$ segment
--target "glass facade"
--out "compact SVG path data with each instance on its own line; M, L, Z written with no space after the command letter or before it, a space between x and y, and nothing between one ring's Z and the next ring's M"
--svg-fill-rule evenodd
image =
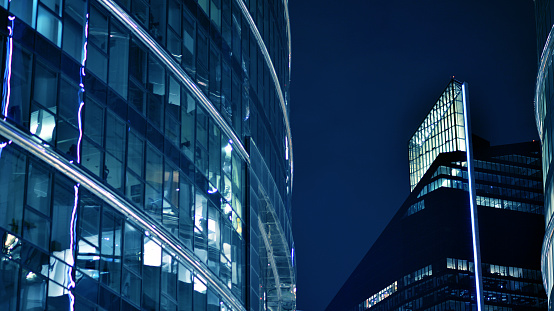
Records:
M546 233L544 239L542 254L542 269L544 285L549 298L549 310L554 309L552 299L552 294L554 279L554 251L553 247L554 237L554 223L553 219L554 213L554 190L553 149L554 121L551 110L554 106L554 68L552 64L552 60L554 56L554 20L554 9L550 0L538 0L534 2L535 6L536 27L537 33L537 51L539 60L535 94L535 114L537 127L542 146L544 180L545 210L545 219Z
M294 242L291 230L291 200L293 159L289 119L288 92L290 77L290 33L286 1L196 0L0 0L0 49L3 78L0 135L0 216L0 233L3 245L0 261L2 310L286 310L295 310L296 280Z
M439 154L444 152L461 151L465 151L465 135L463 114L462 85L463 84L453 79L446 88L425 119L409 141L409 154L410 182L411 190L413 190Z

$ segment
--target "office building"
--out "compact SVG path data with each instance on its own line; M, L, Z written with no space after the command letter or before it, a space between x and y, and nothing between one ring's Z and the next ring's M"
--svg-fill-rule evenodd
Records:
M0 234L2 245L0 257L0 310L295 310L296 280L294 243L291 231L291 202L293 158L289 118L290 33L287 2L276 0L0 0L0 46L3 81L0 120Z
M553 205L554 201L554 183L552 155L554 146L553 139L554 120L550 111L554 106L554 84L552 60L554 51L554 22L552 19L554 16L554 9L550 0L534 0L536 21L538 68L535 93L535 115L537 127L542 146L543 177L545 216L545 233L541 258L542 265L541 269L545 289L548 296L548 301L549 310L554 310L554 306L552 300L552 294L554 279L554 251L553 247L554 237L554 223L553 219L554 213L554 209Z
M472 146L473 170L468 169L466 138L469 126L464 115L467 85L452 79L409 142L410 174L411 193L379 237L328 306L326 310L477 310L478 301L475 257L473 239L470 187L473 172L478 231L481 267L479 276L482 287L482 310L546 310L546 297L541 283L540 268L540 252L543 233L543 204L539 142L533 142L496 146L492 146L485 140L474 135Z

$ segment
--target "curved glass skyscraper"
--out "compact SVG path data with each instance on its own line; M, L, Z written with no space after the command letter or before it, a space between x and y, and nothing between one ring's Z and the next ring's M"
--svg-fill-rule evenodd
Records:
M291 226L291 200L293 162L288 100L290 68L290 36L287 0L0 0L0 32L3 82L0 118L0 272L0 310L295 310L296 290L295 254Z
M544 286L549 299L549 310L554 309L552 299L552 292L554 280L554 248L553 250L554 234L554 161L552 163L554 143L554 121L551 110L554 108L554 68L552 64L552 60L554 56L554 30L553 25L554 9L551 4L551 0L535 0L535 6L537 37L537 44L539 64L537 77L535 97L535 110L537 127L542 145L543 178L544 182L545 217L546 230L543 244L541 261Z

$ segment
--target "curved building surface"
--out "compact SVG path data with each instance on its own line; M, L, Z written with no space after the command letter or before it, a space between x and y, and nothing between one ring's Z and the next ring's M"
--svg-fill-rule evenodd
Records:
M542 152L545 210L545 222L546 230L543 244L541 260L543 281L546 292L549 298L549 310L553 310L552 294L554 279L554 251L553 247L554 237L554 223L553 219L554 213L554 209L553 205L554 201L554 166L552 160L554 144L553 138L554 122L551 111L554 107L554 84L552 60L554 56L554 31L553 24L554 10L550 0L535 0L535 6L537 37L537 47L539 63L536 85L535 100L535 112L537 127L542 145Z
M0 255L0 310L295 310L296 295L295 251L291 228L291 201L293 158L289 119L288 92L290 77L290 35L287 0L1 0L0 5L0 32L3 80L0 119L0 232L2 251Z

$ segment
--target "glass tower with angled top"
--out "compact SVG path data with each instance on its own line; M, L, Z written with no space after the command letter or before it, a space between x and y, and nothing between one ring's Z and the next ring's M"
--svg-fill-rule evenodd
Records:
M445 152L462 151L466 151L465 140L462 93L462 83L452 79L429 113L409 141L409 154L410 182L411 190L413 190L439 154Z

